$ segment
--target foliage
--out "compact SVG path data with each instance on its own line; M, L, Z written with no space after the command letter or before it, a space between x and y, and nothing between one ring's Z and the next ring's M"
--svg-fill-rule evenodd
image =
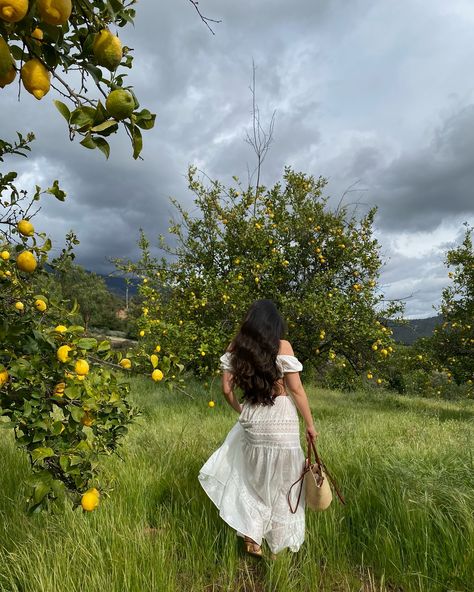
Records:
M126 86L126 74L120 69L132 67L132 48L122 47L118 37L111 31L109 49L104 53L97 44L98 36L114 27L121 28L134 23L136 0L75 0L72 5L72 13L62 24L52 24L41 8L41 1L30 2L29 10L19 22L8 22L0 17L0 36L7 44L13 60L12 76L22 69L23 84L28 91L40 80L40 86L44 89L35 97L42 98L44 90L49 88L49 80L52 76L52 87L68 101L69 106L60 101L55 101L56 106L67 122L71 139L79 135L82 145L90 149L99 148L108 158L110 150L106 137L114 133L122 126L131 140L134 158L138 158L142 148L142 130L150 130L154 125L155 115L146 109L139 109L139 102L130 86ZM133 94L133 113L124 118L114 118L104 105L111 91L124 88ZM24 64L30 64L39 62L36 77L29 81ZM91 94L91 87L97 88L96 97Z
M434 356L438 363L448 370L458 384L465 383L472 386L474 379L474 254L472 240L473 228L467 228L461 245L448 251L445 260L447 267L453 269L447 273L452 283L443 290L441 310L444 320L443 324L435 330L435 334L430 341ZM471 389L474 396L474 389Z
M116 313L123 305L120 299L109 291L104 279L95 273L87 271L82 267L72 263L71 259L67 259L55 273L44 274L38 278L37 288L38 292L43 290L47 293L53 291L71 303L76 302L78 307L77 317L79 322L83 324L86 331L91 327L103 329L119 329L124 326L117 317Z
M227 188L214 180L207 187L198 178L196 168L189 169L189 187L195 196L196 216L192 216L174 199L180 220L172 221L169 231L175 238L176 246L172 247L161 237L161 247L168 256L158 259L152 256L147 238L142 234L140 242L143 257L136 263L117 261L118 268L143 278L140 289L143 305L139 326L144 347L150 351L158 339L162 349L170 359L176 358L187 368L204 375L216 371L218 358L225 349L251 302L259 298L270 298L276 302L288 322L290 339L303 363L322 375L335 365L340 365L347 374L347 386L354 385L355 376L368 367L374 370L383 366L393 350L391 331L378 318L388 318L401 309L392 303L383 309L383 295L377 291L377 280L381 263L378 244L372 233L375 208L359 220L344 207L331 210L323 193L326 182L286 168L283 181L273 187L243 190L236 178L236 187Z
M38 187L31 202L25 192L17 190L13 184L17 173L12 172L0 175L0 203L4 209L0 224L0 415L8 419L0 427L13 428L17 444L27 451L34 475L33 487L28 506L30 510L40 509L67 491L76 506L80 501L81 495L93 485L106 491L106 484L100 482L99 456L114 452L136 413L127 399L128 385L108 367L111 355L109 341L100 342L86 335L83 327L70 323L77 313L77 304L70 308L60 292L38 293L36 277L43 275L52 243L45 233L36 233L30 220L34 214L33 205L47 192L64 201L65 195L56 183L44 193ZM71 250L75 240L72 234L59 258L49 263L56 272L70 265ZM17 152L28 148L21 137L18 144L10 145L1 154ZM21 258L27 253L27 266L20 264Z

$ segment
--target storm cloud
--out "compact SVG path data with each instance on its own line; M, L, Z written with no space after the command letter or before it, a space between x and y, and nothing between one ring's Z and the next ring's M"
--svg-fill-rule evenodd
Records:
M65 205L46 196L36 225L51 232L59 250L64 233L73 227L82 242L77 251L78 261L92 271L110 272L109 257L136 257L139 228L143 228L152 240L167 230L173 211L168 199L171 195L190 208L193 200L186 186L186 170L191 163L227 184L237 174L245 184L256 160L244 140L251 121L251 93L252 61L256 64L257 98L264 126L276 111L274 140L263 169L263 183L269 186L280 179L285 165L328 179L327 192L335 204L349 187L343 201L361 213L377 205L376 230L385 261L380 287L386 298L407 298L407 316L431 316L448 279L443 263L445 249L461 241L463 220L474 223L474 79L470 76L474 51L474 5L466 0L386 1L365 0L322 2L270 0L224 3L213 0L201 0L199 7L204 14L223 21L213 25L215 36L209 32L187 0L155 2L145 0L137 5L136 26L119 32L125 44L135 49L135 63L128 77L143 105L157 113L156 129L144 134L144 161L132 161L128 140L122 135L113 138L110 160L68 141L65 125L52 104L53 92L40 103L24 92L20 103L16 101L17 87L2 90L1 137L12 137L16 129L37 133L31 158L4 164L18 170L23 186L46 185L58 177L69 196Z

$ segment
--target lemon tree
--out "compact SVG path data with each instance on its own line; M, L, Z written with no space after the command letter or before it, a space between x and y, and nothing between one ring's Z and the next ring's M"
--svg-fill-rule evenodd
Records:
M142 256L140 262L118 262L120 269L144 278L139 291L143 300L142 313L138 321L139 336L148 352L158 341L169 359L177 358L186 368L203 375L217 371L218 358L228 344L250 303L257 298L272 298L288 321L289 336L306 366L339 386L351 388L362 381L371 380L378 386L384 386L383 370L396 348L385 320L401 311L400 304L386 303L377 283L382 262L372 228L375 208L358 220L343 207L331 209L324 194L325 180L286 169L282 182L270 188L243 188L236 178L234 187L225 187L216 180L206 185L198 178L196 168L189 169L189 187L194 194L196 215L192 215L173 199L178 215L169 228L172 241L160 240L164 254L161 259L151 256L148 239L142 235L140 241Z
M69 0L0 0L0 89L12 84L19 74L23 89L40 101L54 88L69 102L55 101L56 106L67 122L71 139L79 136L82 145L90 149L98 148L108 157L111 149L105 137L117 132L121 125L131 140L134 158L138 158L142 149L142 131L153 128L155 117L148 109L140 108L139 102L132 88L125 86L125 71L133 66L132 49L123 45L118 30L134 22L136 0L125 2L118 0L77 0L73 3Z
M38 188L31 200L15 187L16 172L0 174L0 203L3 212L0 216L0 419L0 427L13 429L17 445L27 452L33 472L28 508L32 511L46 507L57 498L69 498L75 506L90 512L99 506L100 492L107 492L108 484L101 474L100 456L116 451L120 441L137 412L127 399L128 387L122 374L115 372L110 343L106 341L100 342L86 334L84 327L76 324L77 304L51 289L48 293L38 293L39 277L50 275L45 270L46 264L58 273L69 267L72 249L77 240L70 234L65 248L58 258L50 260L51 241L45 234L36 232L30 216L35 203L46 196L64 200L65 196L56 181L45 193ZM0 143L0 159L9 154L25 154L32 138L19 136L17 143Z
M464 383L470 386L470 395L474 395L473 383L474 379L474 254L472 240L473 228L467 227L464 238L461 245L448 251L445 260L451 282L443 291L440 311L443 317L443 324L435 330L434 336L429 342L432 353L438 363L449 372L458 384Z

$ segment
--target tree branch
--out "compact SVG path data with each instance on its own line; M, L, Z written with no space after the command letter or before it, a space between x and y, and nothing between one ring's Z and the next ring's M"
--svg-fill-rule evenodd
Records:
M201 12L198 5L200 3L196 0L189 0L189 1L194 7L199 16L203 22L207 27L212 34L215 35L214 31L211 27L209 23L213 23L218 24L222 22L222 20L213 19L208 17L204 16Z

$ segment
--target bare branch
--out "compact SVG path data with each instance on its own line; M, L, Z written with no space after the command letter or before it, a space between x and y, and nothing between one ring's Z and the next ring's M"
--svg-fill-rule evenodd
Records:
M222 20L214 19L204 16L201 12L198 5L200 3L196 0L189 0L189 1L194 7L199 16L204 23L213 35L215 35L214 31L211 27L209 23L213 23L218 24L222 22Z

